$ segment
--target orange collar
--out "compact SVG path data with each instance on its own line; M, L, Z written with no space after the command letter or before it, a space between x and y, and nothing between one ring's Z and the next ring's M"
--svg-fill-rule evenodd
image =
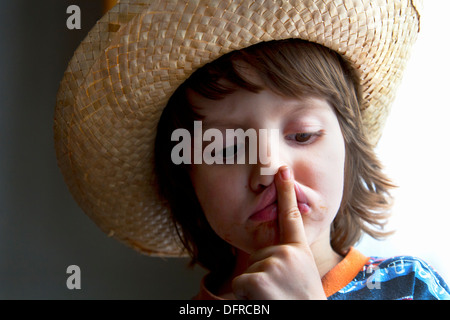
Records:
M370 258L365 256L352 246L344 258L341 262L340 262L326 274L322 278L322 285L324 289L326 296L329 297L337 292L351 282L362 269L367 262Z
M337 292L351 282L362 269L369 259L370 258L365 256L352 246L344 258L341 262L340 262L322 278L322 283L326 296L329 297ZM205 286L205 276L201 282L199 294L193 299L200 300L224 300L224 299L211 293Z

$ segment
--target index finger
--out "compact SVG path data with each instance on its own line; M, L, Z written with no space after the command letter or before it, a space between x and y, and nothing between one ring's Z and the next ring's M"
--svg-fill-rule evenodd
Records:
M301 213L298 207L297 198L295 190L295 183L290 169L286 166L281 166L278 171L275 178L275 182L277 191L278 211L278 219L280 231L280 243L284 244L293 243L302 243L307 244L307 241L302 218Z

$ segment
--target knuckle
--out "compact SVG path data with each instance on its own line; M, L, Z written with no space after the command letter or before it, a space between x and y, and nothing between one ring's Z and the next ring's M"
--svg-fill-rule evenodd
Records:
M235 289L248 288L256 288L261 285L264 281L263 276L263 274L259 272L254 272L256 273L246 273L233 279L232 283L232 287Z
M314 257L313 257L311 252L308 247L302 244L296 244L294 245L288 244L284 245L280 245L277 255L278 260L281 262L281 266L294 263L296 264L300 263L314 261Z
M263 281L263 278L261 273L255 273L250 277L249 277L248 281L249 285L253 287L257 287L261 285Z
M278 254L279 258L283 260L286 260L291 258L294 254L292 246L288 245L282 245L279 247Z
M272 257L265 259L263 262L263 270L270 272L275 272L280 270L282 266L282 264L279 259L278 259L274 257Z
M291 207L286 210L285 213L285 217L288 219L293 219L291 220L298 219L301 217L301 214L297 206L293 207Z
M286 180L288 181L284 181L281 187L282 188L284 192L288 193L289 192L293 189L294 185L294 184L293 180Z
M247 290L252 289L259 289L265 286L266 280L264 276L264 273L260 272L249 274L248 274L244 281L242 282L242 286L247 288Z
M236 277L232 280L231 284L233 288L238 287L241 285L242 281L242 276L238 276Z

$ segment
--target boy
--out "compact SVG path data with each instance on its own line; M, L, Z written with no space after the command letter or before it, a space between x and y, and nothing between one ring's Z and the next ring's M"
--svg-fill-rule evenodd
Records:
M376 277L383 285L377 293L363 290L358 299L381 298L432 297L427 289L423 291L409 271L405 271L400 286L395 279L396 291L392 290L393 283L379 277L390 268L372 274L359 272L373 265L352 247L363 231L375 237L383 237L382 227L391 203L389 191L393 186L381 171L381 166L365 136L359 111L361 100L357 76L340 55L320 45L296 39L261 43L223 56L198 70L176 90L164 110L159 123L155 147L156 171L163 196L169 200L174 218L181 227L185 245L194 261L212 272L205 279L199 298L221 297L255 299L304 299L343 298L336 291L344 288L356 276L362 277L366 289ZM261 175L262 163L201 164L189 163L183 166L175 165L169 160L176 141L169 140L171 133L182 126L192 132L194 119L202 119L203 128L213 127L224 132L232 128L270 128L279 130L282 139L275 141L279 156L269 164L275 168L276 175ZM422 261L409 257L391 261L395 266L400 263L413 269L423 265ZM239 150L251 150L246 143L242 146L224 140L224 150L232 148L232 156L239 159ZM423 267L433 284L440 283L439 288L446 288L444 282L428 267ZM346 283L329 277L338 271ZM341 266L352 265L350 269Z
M419 16L415 1L388 1L375 4L365 1L181 1L122 1L99 22L77 50L61 84L55 118L55 136L59 163L72 193L86 213L105 231L144 253L155 255L179 255L187 251L193 260L212 272L204 281L199 297L328 299L413 298L448 298L448 289L442 280L421 260L406 258L382 261L365 257L351 247L364 231L378 238L390 205L389 189L393 186L384 175L372 149L376 143L411 46L419 29ZM171 134L177 129L192 129L197 119L214 129L276 129L280 134L280 157L268 167L275 175L260 175L262 164L175 164L171 157L174 145ZM239 149L239 145L223 145L231 151ZM397 280L404 280L399 291ZM386 274L399 276L386 279Z

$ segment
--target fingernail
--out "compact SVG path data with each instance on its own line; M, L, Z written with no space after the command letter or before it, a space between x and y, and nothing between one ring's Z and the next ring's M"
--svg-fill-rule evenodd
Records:
M289 180L291 176L291 175L289 167L286 166L281 168L281 177L285 180Z

